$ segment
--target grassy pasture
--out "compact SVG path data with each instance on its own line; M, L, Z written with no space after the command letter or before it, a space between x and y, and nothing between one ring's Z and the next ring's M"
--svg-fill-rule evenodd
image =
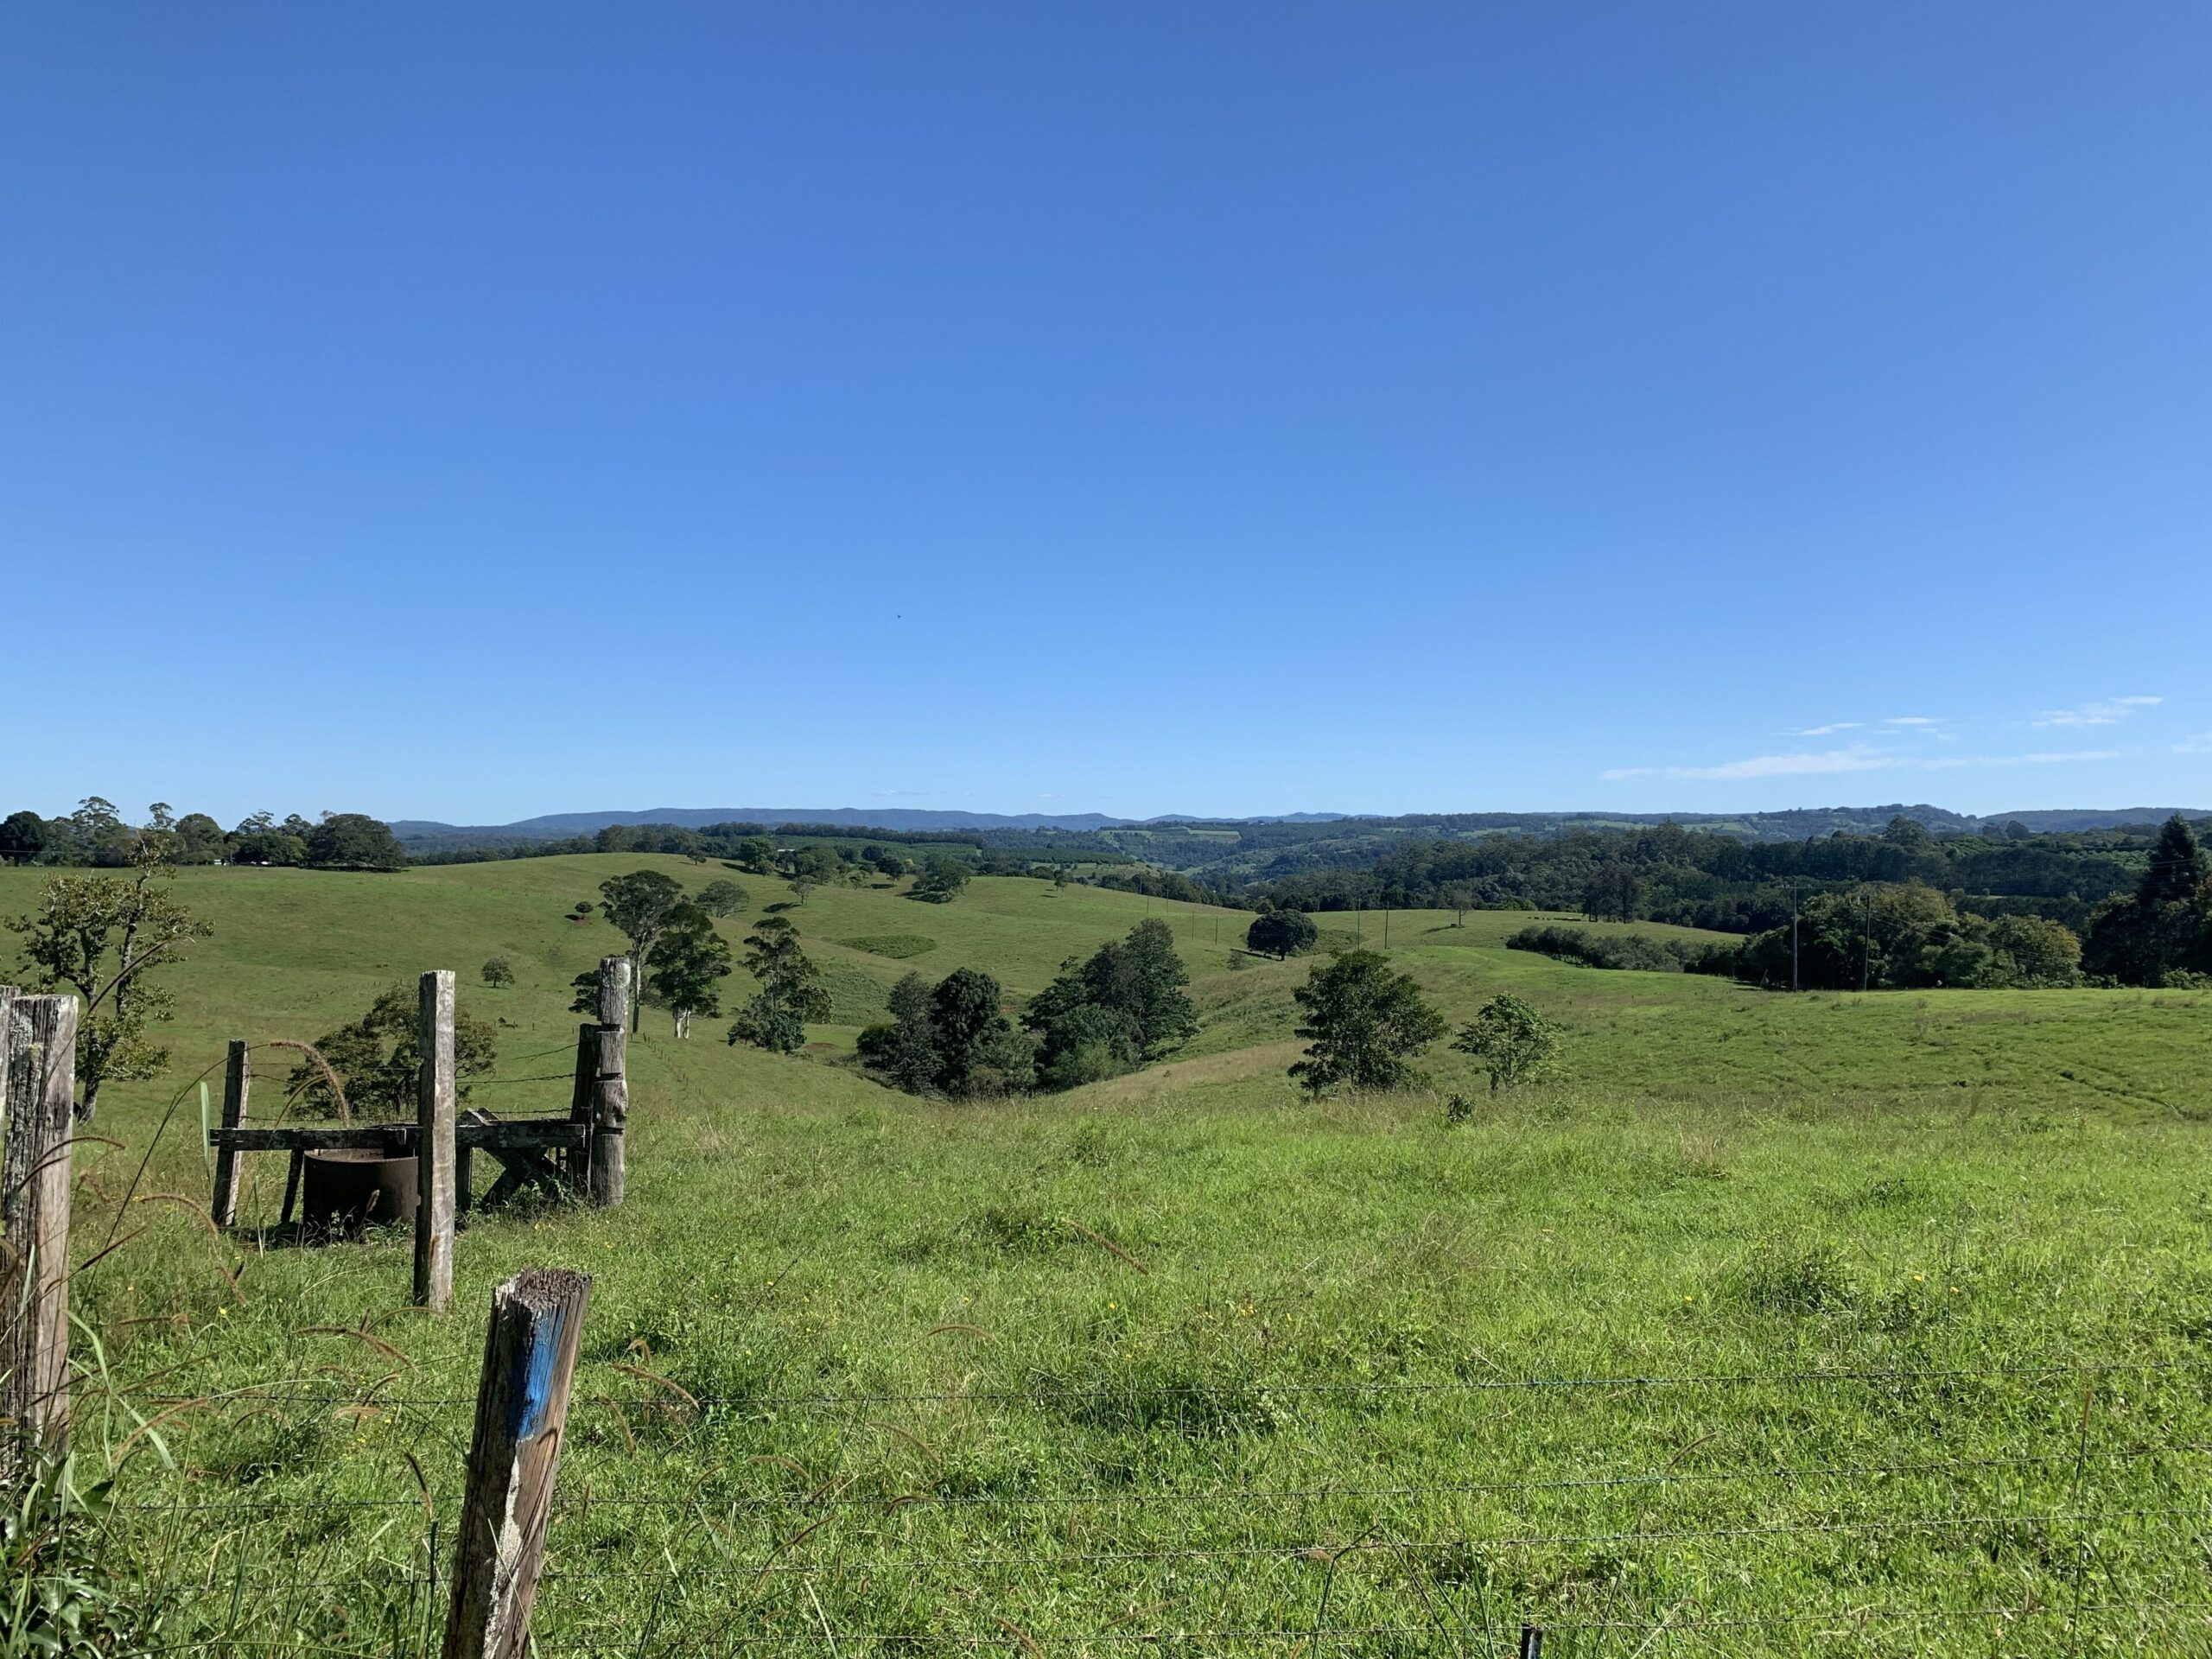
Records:
M480 1221L460 1242L459 1313L439 1321L405 1311L406 1239L309 1252L243 1243L234 1294L204 1228L175 1204L134 1204L77 1295L109 1375L85 1389L78 1443L86 1459L124 1458L109 1559L168 1605L168 1639L208 1652L416 1653L430 1627L431 1526L453 1522L489 1287L524 1262L582 1267L596 1281L537 1629L544 1655L813 1651L1507 1653L1524 1617L1553 1624L1548 1655L2206 1652L2203 1451L2212 1440L2212 1204L2204 1176L2208 1006L2196 995L2081 992L1780 997L1692 976L1597 972L1501 947L1526 915L1398 913L1391 952L1458 1020L1498 988L1523 993L1568 1027L1567 1076L1500 1099L1441 1048L1422 1091L1306 1103L1285 1079L1304 963L1228 964L1243 919L1130 894L983 878L948 906L878 887L823 889L789 911L852 1014L906 971L984 966L1018 995L1150 911L1176 924L1205 1026L1171 1063L1065 1096L1003 1105L928 1105L883 1090L838 1061L852 1027L816 1028L830 1051L788 1059L725 1046L716 1021L682 1044L652 1012L633 1050L630 1201L620 1212L539 1211ZM195 1094L154 1140L168 1103L232 1035L313 1037L424 966L457 968L464 1006L500 1022L503 1077L565 1073L567 980L617 943L611 929L561 919L605 875L647 865L700 887L720 868L620 855L435 868L385 878L206 869L179 882L218 931L182 973L170 1074L114 1092L97 1128L125 1143L81 1159L78 1255L99 1249L140 1157L147 1191L205 1196ZM482 1103L541 1110L566 1103L561 1081L487 1087ZM274 1215L282 1160L261 1158L249 1214ZM0 914L25 908L39 874L0 870ZM474 973L498 952L520 982L489 992ZM933 938L906 958L836 942ZM1471 1096L1472 1122L1447 1128L1442 1096ZM789 899L780 885L742 877L757 906Z

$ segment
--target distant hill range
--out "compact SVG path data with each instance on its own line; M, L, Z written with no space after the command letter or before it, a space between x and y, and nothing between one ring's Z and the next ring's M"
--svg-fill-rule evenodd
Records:
M1173 813L1139 821L1099 814L1004 814L909 808L664 808L548 814L504 825L455 825L435 821L398 820L391 826L404 843L419 849L522 844L590 836L608 826L662 824L696 828L735 823L773 827L799 824L893 831L1160 831L1200 824L1326 824L1456 834L1492 832L1550 833L1570 828L1630 827L1669 822L1738 834L1755 840L1793 840L1846 831L1876 831L1896 816L1916 820L1935 832L1971 833L2015 822L2039 834L2158 823L2178 810L2192 819L2208 816L2203 809L2163 807L2025 810L1974 817L1923 804L1892 804L1875 806L1801 809L1763 813L1626 813L1582 811L1411 814L1391 817L1325 812L1301 812L1229 819Z
M772 826L801 824L903 831L921 830L1050 830L1084 831L1135 826L1146 822L1212 822L1179 815L1144 822L1095 813L1058 814L1007 814L908 808L788 808L738 807L706 809L669 807L631 811L616 810L548 814L502 826L462 826L432 821L399 820L391 825L403 842L476 840L507 842L563 840L618 825L669 824L691 829L737 822ZM1328 822L1349 816L1327 813L1300 813L1243 822Z

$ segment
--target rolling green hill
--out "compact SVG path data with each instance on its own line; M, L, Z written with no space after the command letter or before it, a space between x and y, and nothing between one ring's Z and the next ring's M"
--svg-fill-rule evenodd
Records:
M630 1202L615 1212L537 1210L480 1218L460 1240L460 1314L438 1321L405 1310L405 1238L303 1251L251 1231L219 1244L173 1195L205 1197L194 1077L232 1036L312 1038L425 967L458 969L463 1007L497 1024L501 1058L483 1103L548 1110L567 1102L568 980L620 941L563 913L607 875L651 866L696 888L726 872L669 857L575 855L357 876L229 868L185 871L176 889L215 929L182 969L165 1076L113 1091L79 1160L77 1256L128 1240L80 1274L76 1304L107 1370L80 1386L79 1456L124 1461L102 1559L200 1651L422 1652L434 1517L448 1543L489 1287L524 1262L582 1267L596 1277L537 1627L543 1655L907 1648L1218 1650L1173 1631L1407 1631L1332 1638L1341 1652L1496 1651L1525 1617L1560 1628L1546 1653L1826 1654L1842 1609L1899 1609L1921 1654L1992 1652L1988 1607L2011 1608L2002 1652L2082 1652L2082 1621L2164 1652L2196 1643L2193 1447L2212 1438L2205 1164L2212 1010L2200 995L2072 991L1783 997L1692 976L1593 971L1502 946L1528 913L1400 912L1390 953L1459 1021L1498 989L1523 994L1567 1028L1563 1076L1496 1099L1440 1045L1414 1093L1307 1102L1286 1078L1306 962L1229 963L1247 915L1029 880L982 878L944 906L883 887L821 889L788 914L833 980L840 1020L790 1058L724 1045L718 1020L680 1043L652 1013L632 1049ZM903 972L986 968L1017 998L1150 912L1174 926L1204 1025L1168 1063L1065 1095L1009 1103L927 1103L883 1090L849 1063L856 1024ZM0 869L0 914L25 909L45 872ZM273 1216L283 1162L259 1158L247 1212ZM474 969L496 952L519 982L490 992ZM788 900L779 884L742 877L756 905Z

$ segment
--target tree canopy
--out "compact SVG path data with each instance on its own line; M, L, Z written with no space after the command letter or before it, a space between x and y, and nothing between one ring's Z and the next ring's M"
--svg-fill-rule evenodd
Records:
M1197 1014L1185 992L1189 974L1174 946L1172 928L1156 918L1138 923L1123 941L1106 943L1088 960L1068 959L1052 984L1031 999L1021 1024L1039 1039L1038 1065L1047 1087L1072 1087L1148 1062L1195 1033Z
M922 872L915 880L911 891L912 897L932 902L947 903L955 899L968 885L972 872L964 861L944 854L934 854L928 858Z
M1797 929L1797 982L1812 989L1982 988L2061 986L2075 982L2082 948L2073 932L2056 922L2029 914L1991 918L1959 912L1947 895L1918 882L1862 884L1847 890L1817 894L1804 902ZM1710 971L1729 971L1749 982L1786 986L1791 980L1791 931L1785 924L1755 936L1733 951L1693 953L1689 965Z
M1303 1014L1295 1034L1308 1040L1305 1058L1292 1065L1289 1073L1316 1096L1341 1083L1358 1090L1386 1090L1402 1086L1413 1075L1412 1061L1446 1032L1446 1020L1427 1001L1411 976L1393 970L1382 955L1364 950L1344 950L1314 969L1307 982L1294 994Z
M1047 1089L1071 1089L1154 1060L1199 1028L1199 1018L1184 988L1191 976L1174 948L1174 931L1155 916L1138 923L1122 940L1109 940L1082 963L1071 957L1059 966L1059 976L1027 1002L1021 1025L1038 1038L1038 1065Z
M1476 1058L1488 1072L1491 1092L1541 1074L1552 1062L1559 1046L1559 1028L1517 995L1500 993L1485 1002L1471 1022L1462 1027L1451 1046Z
M671 878L659 872L643 869L601 881L601 915L628 938L632 986L642 989L646 984L646 969L652 949L670 924L678 907L688 904L683 887ZM638 1031L642 996L632 999L631 1031Z
M1309 915L1295 908L1280 907L1263 911L1247 929L1246 944L1249 950L1283 959L1311 950L1318 938L1318 928Z
M418 1112L418 1086L423 1058L419 1042L420 1002L418 988L396 983L378 994L364 1016L316 1039L314 1049L338 1076L351 1116L372 1122L414 1121ZM489 1073L496 1060L496 1033L491 1026L458 1006L454 1016L454 1059L458 1100L469 1098L468 1079ZM321 1068L305 1058L290 1073L288 1090L306 1113L327 1116L341 1115L340 1106Z
M719 918L729 916L746 907L750 900L746 889L734 880L723 878L711 882L698 893L696 902L709 916Z
M932 987L918 973L906 974L890 993L891 1020L864 1029L856 1046L863 1063L883 1081L912 1094L939 1094L959 1099L1026 1092L1034 1079L1031 1046L1001 1011L1001 990L995 978L977 969L957 969Z
M946 1094L958 1097L981 1091L988 1071L1011 1033L1012 1026L1001 1011L1001 988L994 976L976 969L960 968L945 976L931 994L930 1020L937 1057L936 1082Z
M2177 815L2163 824L2149 862L2133 893L2108 900L2091 918L2082 963L2089 973L2127 985L2155 986L2185 982L2183 978L2212 971L2212 865L2185 820Z
M732 1022L727 1037L729 1043L747 1042L775 1052L796 1053L804 1046L806 1022L828 1018L831 1006L829 994L819 983L819 969L803 952L796 927L784 917L773 916L764 918L747 938L744 964L760 983L760 989Z
M153 976L175 963L189 944L207 936L209 926L174 896L158 842L141 843L130 878L63 875L48 881L36 910L10 919L6 925L23 938L22 952L31 988L44 992L71 988L82 999L76 1058L79 1121L91 1121L105 1084L151 1077L167 1062L168 1052L149 1038L148 1027L172 1013L175 999Z
M651 953L645 989L654 1001L671 1010L677 1038L688 1038L694 1016L717 1016L721 1011L719 995L721 982L731 973L734 963L729 945L715 929L710 915L696 905L677 906L666 917L665 925Z
M45 822L37 813L28 810L19 810L10 815L0 825L0 859L19 865L32 863L47 846L48 836Z
M389 825L360 813L337 813L326 816L305 835L305 862L315 868L391 871L404 868L408 859Z

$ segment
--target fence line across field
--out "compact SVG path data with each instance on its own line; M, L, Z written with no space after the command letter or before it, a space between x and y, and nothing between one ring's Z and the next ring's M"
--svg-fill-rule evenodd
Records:
M1162 1423L1187 1404L1248 1397L1316 1403L1521 1395L1573 1399L1587 1395L1843 1389L1958 1389L1961 1399L1980 1399L1967 1385L1991 1384L2026 1391L2081 1384L2081 1427L2064 1433L2064 1450L1983 1457L1631 1468L1567 1462L1526 1478L1469 1482L1128 1487L1092 1485L1055 1492L853 1494L849 1474L805 1491L749 1491L709 1499L700 1487L718 1471L685 1470L695 1483L687 1493L556 1491L556 1477L569 1415L589 1281L581 1275L529 1268L495 1292L476 1395L383 1394L376 1383L352 1395L334 1391L328 1374L271 1378L194 1395L146 1386L167 1374L158 1370L138 1384L111 1385L88 1367L66 1368L66 1326L50 1316L67 1306L67 1248L47 1251L51 1278L30 1273L24 1297L0 1310L42 1309L36 1321L16 1313L0 1335L15 1343L32 1331L60 1331L40 1351L57 1384L22 1409L10 1444L21 1454L58 1446L68 1430L66 1401L73 1382L79 1421L103 1407L117 1411L125 1454L163 1427L202 1410L262 1413L283 1423L308 1411L388 1414L422 1424L406 1455L421 1487L404 1498L162 1502L134 1499L109 1507L92 1527L120 1529L128 1516L147 1517L162 1560L143 1587L156 1591L172 1564L168 1552L182 1530L160 1531L162 1515L243 1543L257 1527L281 1526L283 1516L423 1512L424 1532L406 1526L385 1548L406 1545L407 1561L375 1562L343 1579L315 1573L338 1558L340 1532L324 1535L320 1560L290 1559L311 1577L269 1573L238 1552L231 1570L240 1586L251 1570L256 1592L405 1591L412 1618L431 1631L442 1590L451 1592L442 1623L444 1659L518 1659L530 1649L532 1603L541 1583L585 1598L594 1586L623 1586L622 1605L634 1609L658 1571L600 1557L587 1548L546 1567L545 1552L598 1509L631 1516L712 1517L795 1510L806 1524L769 1522L753 1560L710 1529L702 1529L683 1568L663 1551L673 1574L655 1596L703 1586L803 1585L816 1625L792 1613L789 1628L727 1632L716 1643L726 1652L825 1639L833 1646L937 1641L958 1648L1004 1641L989 1631L918 1638L912 1630L836 1630L815 1589L885 1577L909 1579L1126 1567L1140 1573L1193 1562L1229 1567L1231 1584L1245 1581L1237 1563L1254 1563L1262 1582L1313 1566L1333 1586L1340 1563L1412 1561L1459 1551L1512 1552L1599 1548L1618 1554L1669 1544L1736 1546L1739 1563L1758 1560L1764 1541L1913 1535L1961 1540L1981 1531L2076 1536L2073 1606L2048 1598L2034 1605L1952 1608L1840 1608L1758 1617L1685 1606L1659 1617L1568 1618L1522 1627L1521 1653L1540 1653L1543 1634L1582 1630L1641 1633L1646 1641L1732 1629L1796 1626L1910 1628L1986 1619L2171 1618L2205 1611L2207 1603L2169 1599L2197 1586L2195 1571L2168 1585L2166 1541L2187 1536L2200 1554L2212 1503L2128 1503L2092 1473L2212 1452L2212 1441L2193 1439L2146 1441L2117 1424L2111 1445L2091 1445L2089 1408L2102 1379L2191 1376L2212 1371L2212 1357L2106 1359L2073 1355L1980 1366L1814 1368L1719 1372L1489 1376L1336 1382L1248 1376L1178 1383L1077 1385L1040 1373L1026 1385L924 1390L696 1395L638 1367L615 1367L656 1392L642 1399L587 1393L576 1405L607 1410L621 1420L632 1460L613 1466L652 1478L660 1454L692 1456L720 1421L744 1422L752 1413L819 1410L839 1442L851 1426L830 1416L905 1406L1002 1407L1007 1413L1070 1404L1155 1401ZM1530 1515L1491 1517L1492 1533L1476 1528L1444 1535L1334 1535L1324 1506L1456 1498L1571 1498L1574 1494L1729 1486L1749 1488L1861 1487L1823 1492L1807 1519L1764 1519L1751 1508L1739 1525L1646 1526L1647 1514L1628 1511L1637 1525L1596 1529L1571 1523L1613 1518L1605 1507L1560 1503ZM458 1159L493 1120L458 1111L451 1020L453 975L425 974L421 988L423 1053L418 1123L404 1126L424 1152L423 1204L417 1217L416 1299L435 1311L450 1293L454 1185ZM69 1135L66 1121L41 1142L22 1125L70 1097L66 1079L71 1047L50 1036L66 998L19 999L0 995L0 1027L8 1035L7 1063L0 1077L20 1077L34 1048L38 1088L11 1088L4 1104L10 1126L8 1203L13 1207L59 1185L61 1224L66 1229ZM587 1126L569 1172L585 1192L602 1202L620 1201L623 1118L626 1110L618 991L626 997L627 963L613 957L602 968L599 1021L579 1033L570 1120ZM1432 1644L1459 1653L1505 1651L1514 1627L1491 1621L1499 1605L1485 1592L1481 1613L1405 1624L1326 1623L1326 1590L1306 1625L1231 1625L1226 1595L1216 1611L1224 1627L1097 1630L1074 1638L1085 1645L1297 1641L1313 1648L1326 1639L1392 1638ZM298 1046L238 1043L230 1049L223 1131L208 1137L227 1158L217 1187L237 1183L237 1156L270 1131L246 1126L255 1048ZM1070 1514L1066 1548L1043 1548L1013 1525L994 1540L987 1526L1048 1512L1095 1510L1126 1530L1096 1541L1126 1548L1077 1548L1076 1519ZM899 1528L870 1512L900 1517L931 1511L977 1520L971 1531ZM2200 1483L2158 1469L2125 1497L2156 1498L2196 1490ZM682 1433L661 1437L641 1455L626 1412L654 1423L689 1419ZM228 1634L154 1650L210 1653L272 1646ZM448 1446L466 1474L462 1489L433 1489L422 1463L437 1466ZM8 1237L45 1236L55 1217L51 1205L26 1223L10 1208ZM609 1649L584 1634L575 1647L550 1643L550 1655L644 1651L639 1641ZM15 1166L19 1151L58 1146L58 1157L40 1150L30 1174L60 1173L59 1182L22 1179ZM1441 1505L1436 1514L1400 1521L1404 1532L1437 1533L1452 1524ZM328 1653L398 1652L397 1626L391 1643L321 1645ZM2163 1345L2171 1333L2114 1332L2105 1341ZM2099 1560L2105 1582L2085 1587L2081 1574L2093 1548L2110 1551ZM2081 1593L2134 1584L2134 1599L2094 1600ZM2002 1478L2038 1470L2073 1475L2063 1494L2059 1481ZM1996 1474L1995 1492L1967 1496L1964 1488L1980 1474ZM474 1415L467 1438L441 1412L467 1408ZM292 1128L300 1148L321 1142L330 1130ZM1900 1491L1877 1483L1952 1483L1948 1488ZM474 1081L523 1084L565 1080L550 1074ZM19 1429L41 1421L43 1437L27 1446ZM442 1572L442 1524L451 1548L452 1571ZM546 1118L505 1119L520 1134ZM396 1126L364 1125L345 1133L382 1134ZM1035 1650L1014 1626L994 1616L992 1621ZM287 1640L288 1651L316 1650L317 1644ZM1789 1438L1789 1427L1770 1426L1767 1439ZM906 1434L896 1424L869 1422L867 1427ZM855 1516L852 1524L829 1530L839 1516ZM1163 1515L1190 1524L1153 1525ZM402 1523L386 1519L377 1537ZM1151 1525L1152 1548L1137 1527ZM193 1593L181 1580L169 1592Z
M1689 1637L1703 1631L1823 1627L1870 1635L1870 1627L1910 1627L2011 1622L2059 1621L2070 1625L2126 1617L2139 1624L2155 1618L2212 1615L2212 1601L2097 1602L2070 1606L1994 1605L1962 1608L1853 1607L1764 1617L1557 1621L1530 1628L1542 1635L1602 1632ZM1086 1632L1083 1644L1141 1647L1154 1644L1296 1643L1313 1648L1328 1639L1387 1638L1445 1645L1453 1655L1470 1655L1470 1639L1481 1637L1485 1655L1515 1652L1516 1634L1502 1624L1465 1619L1458 1631L1440 1622L1426 1624L1313 1624L1211 1629L1204 1626ZM734 1653L766 1644L801 1648L823 1635L837 1648L896 1643L906 1648L1003 1648L1011 1639L1005 1628L920 1637L912 1630L842 1630L826 1624L792 1630L738 1632L721 1636L707 1652ZM195 1655L264 1649L340 1656L344 1659L380 1659L392 1651L387 1641L366 1638L358 1646L221 1637L143 1648L144 1656ZM639 1639L554 1645L546 1651L562 1659L635 1659L644 1649ZM308 1581L292 1586L302 1590L332 1587L335 1581ZM427 1577L396 1581L429 1586ZM1522 1642L1517 1651L1540 1653Z
M1083 1551L965 1556L874 1557L814 1562L779 1559L778 1545L764 1564L729 1559L718 1564L728 1576L759 1582L769 1578L897 1575L997 1568L1053 1568L1210 1560L1302 1560L1332 1566L1354 1554L1431 1554L1469 1549L1524 1550L1574 1545L1623 1546L1734 1539L1916 1531L1957 1533L2000 1527L2153 1519L2187 1516L2212 1522L2212 1507L2199 1505L2005 1513L1966 1516L1924 1516L1781 1523L1765 1527L1634 1529L1595 1532L1456 1535L1437 1539L1381 1538L1128 1551ZM590 1568L563 1567L543 1573L542 1583L635 1581L636 1569L626 1564ZM709 1568L692 1564L686 1573L695 1584Z
M1931 1462L1665 1471L1466 1484L1281 1488L1215 1487L1198 1490L1087 1490L1051 1494L933 1495L910 1491L888 1497L784 1492L709 1501L696 1494L679 1497L587 1495L561 1498L558 1512L582 1515L602 1508L689 1510L695 1508L765 1510L794 1505L807 1510L926 1505L942 1510L1077 1508L1197 1504L1313 1503L1332 1501L1469 1497L1773 1481L1789 1484L1926 1477L2127 1462L2212 1452L2212 1442L2187 1442L2108 1450L2065 1451L2031 1457L1950 1459ZM216 1513L258 1517L295 1512L425 1508L423 1496L393 1498L178 1503L147 1502L117 1506L144 1513ZM454 1495L430 1495L433 1509L451 1501Z
M2212 1444L2195 1440L2094 1448L2086 1444L2037 1456L1608 1472L1550 1479L1388 1486L1243 1487L957 1496L944 1503L967 1512L1083 1505L1198 1507L1522 1493L1743 1482L1788 1484L1967 1476L1979 1471L2073 1468L2076 1491L2070 1507L1903 1516L1892 1510L1758 1525L1465 1533L1435 1538L1310 1536L1266 1542L1140 1549L871 1555L812 1560L785 1553L814 1536L821 1522L764 1542L761 1560L731 1555L683 1566L686 1585L821 1582L935 1575L1241 1561L1311 1562L1332 1573L1349 1558L1411 1558L1470 1549L1480 1552L1600 1547L1624 1552L1658 1544L1921 1533L1956 1538L1979 1531L2088 1529L2180 1519L2199 1541L2212 1516L2206 1505L2082 1505L2079 1484L2086 1469L2212 1451ZM2166 1618L2196 1605L2170 1599L2162 1591L2123 1603L1961 1609L1851 1608L1763 1618L1705 1616L1548 1621L1540 1630L1603 1630L1688 1637L1698 1631L1790 1624L1859 1628L2010 1618ZM790 1506L804 1512L935 1504L927 1493L869 1498L821 1490L725 1499L574 1494L536 1510L547 1523L588 1516L594 1508L702 1516ZM1086 1632L1084 1642L1111 1645L1303 1638L1384 1631L1468 1653L1469 1644L1443 1624L1284 1627L1275 1629ZM454 1494L425 1491L407 1499L132 1506L143 1511L261 1519L287 1512L422 1509L430 1522L429 1548L435 1553L435 1516L450 1513ZM2029 1377L2196 1369L2170 1363L2080 1363L1978 1369L1975 1374ZM284 1579L286 1590L435 1587L435 1573L409 1570L337 1579ZM539 1581L549 1587L638 1582L638 1569L628 1565L552 1567ZM737 1633L726 1639L729 1652L813 1638L811 1630ZM837 1643L916 1642L913 1631L839 1630L823 1623ZM1831 1381L1835 1373L1756 1373L1758 1382L1784 1375ZM547 1651L560 1655L604 1650L556 1643ZM844 1547L890 1541L845 1534ZM1725 1374L1702 1381L1742 1381L1746 1374ZM952 1647L973 1638L943 1637Z
M1902 1381L2031 1380L2212 1370L2212 1357L2168 1361L2059 1361L1974 1368L1841 1370L1702 1374L1589 1376L1344 1383L1274 1382L1264 1378L1235 1378L1205 1383L1136 1385L1076 1389L1057 1387L829 1395L687 1395L684 1400L696 1408L812 1407L849 1408L899 1404L952 1403L1046 1404L1138 1398L1210 1398L1225 1395L1351 1396L1496 1392L1683 1389L1783 1385L1839 1386ZM283 1381L245 1385L206 1395L137 1395L121 1389L114 1397L158 1405L277 1401L302 1407L369 1405L423 1408L474 1406L474 1398L461 1396L301 1395L273 1392L289 1386ZM673 1403L658 1399L642 1403L658 1410L674 1409Z

